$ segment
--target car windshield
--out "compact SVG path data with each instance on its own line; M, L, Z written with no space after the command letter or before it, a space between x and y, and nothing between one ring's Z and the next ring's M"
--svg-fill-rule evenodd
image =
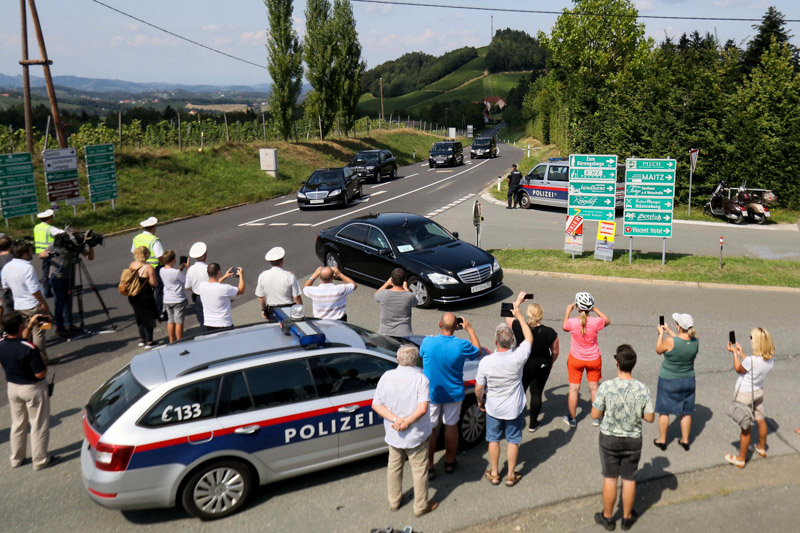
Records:
M476 139L473 143L474 146L489 146L490 144L490 139L486 138L482 139Z
M341 184L343 174L341 170L328 170L326 171L315 171L307 181L307 185L317 185L336 186Z
M350 323L342 323L342 325L347 326L358 334L368 348L389 356L396 357L397 351L403 344L388 337L354 325Z
M129 366L125 366L94 393L85 407L86 416L88 421L99 433L103 433L132 405L148 391L133 377Z
M354 163L372 162L376 162L379 158L379 154L376 152L363 152L358 154L357 154L353 160Z
M417 225L400 227L387 230L386 233L400 253L424 250L433 248L447 244L456 241L445 229L433 222L428 222Z
M446 152L450 152L453 151L453 145L449 143L434 143L432 151Z

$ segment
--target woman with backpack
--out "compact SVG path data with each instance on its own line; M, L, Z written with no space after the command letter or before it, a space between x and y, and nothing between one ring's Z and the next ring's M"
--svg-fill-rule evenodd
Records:
M154 268L146 262L150 254L148 248L143 245L134 249L133 255L135 260L129 264L129 269L135 272L140 281L141 287L136 293L127 297L133 309L140 337L139 345L149 349L154 346L153 337L157 315L157 310L154 292L158 279Z

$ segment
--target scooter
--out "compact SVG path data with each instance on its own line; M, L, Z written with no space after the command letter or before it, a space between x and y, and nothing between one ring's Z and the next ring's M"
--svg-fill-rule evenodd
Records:
M737 199L739 203L746 206L748 215L752 220L758 224L763 224L771 215L770 211L766 204L776 201L776 197L772 191L764 189L747 189L744 181L737 192Z
M746 206L739 203L736 198L730 198L730 190L726 181L722 179L712 194L710 201L704 206L704 214L722 217L735 224L741 224L748 215L748 211ZM727 198L722 194L726 191L729 193Z

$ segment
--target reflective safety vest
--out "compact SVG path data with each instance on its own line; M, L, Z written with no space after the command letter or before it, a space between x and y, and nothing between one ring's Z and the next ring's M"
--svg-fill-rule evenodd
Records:
M153 246L159 239L154 235L144 232L137 235L133 238L133 244L134 248L145 246L149 251L150 255L147 261L147 263L154 267L154 268L158 266L159 262L153 251Z
M47 249L52 242L50 230L52 226L45 222L39 222L34 228L34 237L35 253L38 254Z

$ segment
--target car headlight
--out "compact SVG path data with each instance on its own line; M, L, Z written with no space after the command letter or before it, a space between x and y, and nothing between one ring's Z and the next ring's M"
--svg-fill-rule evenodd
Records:
M306 195L302 192L298 191L297 194L297 198L305 199L306 197Z
M335 190L330 192L329 195L330 196L334 196L338 195L342 192L341 189L337 189Z
M375 166L373 165L369 165L371 166L366 166L366 170L369 171L373 171L375 168Z
M426 276L435 284L440 285L444 285L455 284L459 282L454 278L443 274L435 273L430 273Z
M495 272L499 271L500 270L500 266L498 261L495 258L492 265L492 271Z

